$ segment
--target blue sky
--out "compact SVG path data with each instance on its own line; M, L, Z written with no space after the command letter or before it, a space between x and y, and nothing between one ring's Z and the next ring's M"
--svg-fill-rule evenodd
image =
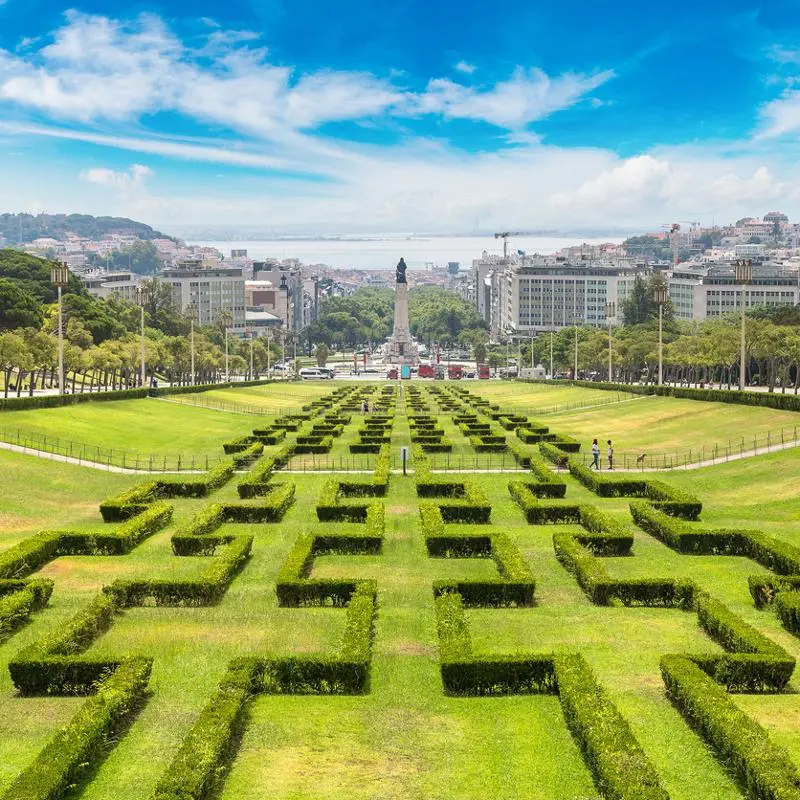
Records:
M0 209L126 214L163 227L218 223L314 231L467 231L508 226L518 228L655 227L675 219L724 220L779 208L800 219L798 136L800 129L800 0L699 0L669 4L581 2L365 2L210 2L112 3L95 0L67 5L51 0L0 0Z

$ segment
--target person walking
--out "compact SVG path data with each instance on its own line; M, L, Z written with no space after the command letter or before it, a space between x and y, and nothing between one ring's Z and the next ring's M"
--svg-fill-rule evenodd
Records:
M608 466L609 470L613 470L613 458L614 452L611 440L607 440L607 450Z
M593 441L591 449L592 451L592 456L593 460L592 465L596 470L600 470L599 463L599 452L600 454L599 445L596 437Z

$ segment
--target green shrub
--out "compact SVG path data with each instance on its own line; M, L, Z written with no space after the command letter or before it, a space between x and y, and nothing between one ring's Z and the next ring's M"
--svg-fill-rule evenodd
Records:
M800 635L800 592L794 591L782 591L776 597L775 602L776 610L781 621L785 628L795 635Z
M560 468L566 467L569 460L568 454L550 442L543 441L539 443L539 451L544 458Z
M725 691L688 658L680 655L664 655L660 663L662 676L670 697L692 727L711 744L722 761L734 771L748 796L762 800L785 800L800 795L800 776L795 765L785 751L771 742L765 730L737 706Z
M63 694L85 695L93 692L98 681L106 677L118 667L120 661L104 659L77 658L77 654L83 651L102 633L110 627L118 607L113 598L101 593L87 606L78 611L65 623L17 653L9 663L9 672L16 688L22 695Z
M508 486L511 497L520 507L524 513L527 521L532 524L561 523L573 523L578 522L580 518L579 507L575 505L555 505L551 504L545 505L539 503L538 496L538 490L540 486L549 486L549 484L543 484L519 481L510 481Z
M53 581L48 579L38 579L27 582L17 581L0 581L0 643L4 640L29 618L32 613L46 606L53 591Z
M603 797L619 800L668 800L669 796L663 787L654 767L641 748L628 725L595 677L583 657L577 654L555 655L554 665L559 697L566 723L581 751Z
M243 731L245 706L262 678L263 667L259 660L254 658L238 658L230 662L226 673L217 691L206 705L165 772L159 780L150 800L201 800L209 796L220 784L235 743Z
M234 455L232 460L235 469L243 469L248 467L263 454L264 444L258 441L252 443L250 446Z
M276 463L275 458L268 456L260 459L251 469L247 475L241 480L237 486L237 490L240 498L245 499L266 493L268 483L272 475L276 468Z
M8 800L53 800L64 796L68 790L77 785L91 772L91 765L104 754L109 744L119 733L124 724L143 701L153 660L144 658L130 658L119 663L96 687L96 693L84 703L69 723L60 728L35 759L11 784L3 795Z

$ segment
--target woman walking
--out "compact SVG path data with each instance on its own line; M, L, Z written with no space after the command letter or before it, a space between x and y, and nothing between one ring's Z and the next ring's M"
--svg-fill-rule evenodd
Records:
M598 438L594 438L591 446L593 460L592 465L596 470L600 470L599 463L599 457L600 451L598 442Z

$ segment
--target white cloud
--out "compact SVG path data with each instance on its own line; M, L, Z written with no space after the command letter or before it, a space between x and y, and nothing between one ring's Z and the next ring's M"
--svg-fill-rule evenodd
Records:
M610 69L590 76L571 73L552 78L540 69L525 70L517 67L511 78L482 91L445 79L435 79L429 82L426 93L416 98L416 108L421 113L437 113L449 118L480 120L508 129L516 129L548 116L558 110L572 106L594 89L612 78L614 74Z
M574 104L614 74L610 70L592 75L572 74L549 76L541 70L517 68L509 80L481 88L472 88L446 78L432 78L424 92L410 92L392 82L400 77L397 73L385 80L367 73L326 70L298 76L292 68L271 62L266 48L256 46L256 33L210 27L202 47L188 47L156 16L143 14L130 22L69 12L65 25L55 32L52 44L23 54L5 55L0 73L0 99L49 113L56 118L82 122L130 120L165 109L266 138L279 137L290 131L313 128L330 121L363 119L384 114L401 117L429 114L488 122L512 130ZM463 61L456 68L470 74L475 67Z
M800 130L800 91L792 90L786 90L780 97L764 105L761 110L762 125L758 136L764 138L771 138L795 132Z
M463 60L461 60L455 65L454 69L460 72L467 74L472 74L476 71L477 67L474 65Z
M567 205L578 204L593 205L624 202L633 204L641 202L642 195L664 196L670 177L670 166L668 162L654 158L650 154L627 159L622 164L606 170L581 184L575 191L553 195L552 202L556 205Z
M87 182L125 192L142 189L146 179L154 173L149 167L138 164L133 164L128 172L118 172L108 168L92 168L83 172L80 177Z

